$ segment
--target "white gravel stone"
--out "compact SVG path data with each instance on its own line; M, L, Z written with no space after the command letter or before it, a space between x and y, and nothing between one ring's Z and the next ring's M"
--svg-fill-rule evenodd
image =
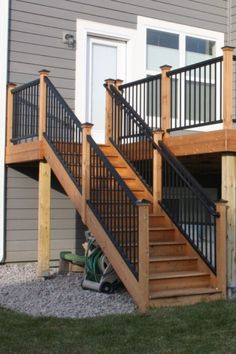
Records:
M119 289L113 294L109 295L88 290L82 290L81 285L82 275L78 273L76 274L61 275L54 271L53 277L46 280L37 278L36 271L36 263L23 264L25 265L18 264L0 265L0 306L5 307L20 312L35 316L45 316L62 317L79 318L92 317L111 314L131 313L135 311L136 307L129 295L124 289Z

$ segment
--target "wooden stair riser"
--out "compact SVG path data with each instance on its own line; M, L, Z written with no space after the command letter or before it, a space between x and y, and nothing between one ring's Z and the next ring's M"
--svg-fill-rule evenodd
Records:
M149 230L149 240L152 241L162 242L169 241L175 241L175 230L173 229L163 229L157 230L157 229L155 230Z
M156 216L149 216L149 226L152 227L161 227L163 226L170 227L170 223L167 219L167 218L162 215L157 215L159 216L154 215Z
M149 303L149 306L153 308L160 307L182 306L187 305L191 305L203 302L207 302L221 300L222 298L222 294L220 293L217 293L213 294L204 294L188 296L183 296L166 298L158 299L151 299Z
M202 287L206 287L210 285L210 276L208 275L200 275L198 276L192 276L184 277L161 279L150 279L149 282L149 286L150 292L154 291L158 291L172 289L191 288Z
M150 274L160 272L165 272L184 271L189 271L196 270L197 268L197 259L192 259L194 260L190 260L166 261L150 261L149 266L149 270Z
M156 245L150 245L150 257L161 256L173 256L184 255L185 253L185 244L171 244L169 245L164 242L162 244Z

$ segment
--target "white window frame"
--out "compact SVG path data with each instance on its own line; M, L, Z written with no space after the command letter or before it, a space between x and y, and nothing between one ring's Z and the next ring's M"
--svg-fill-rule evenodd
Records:
M126 66L127 70L126 81L132 81L134 77L134 67L132 63L135 59L135 46L137 31L129 28L104 24L96 22L78 19L77 18L76 49L76 78L75 101L75 112L81 122L90 122L90 117L86 115L88 114L86 106L87 85L88 61L87 63L88 51L88 36L96 36L109 39L125 41L127 44L127 51Z
M136 47L139 48L139 60L136 66L137 69L136 76L144 77L148 74L152 73L146 69L146 33L147 29L151 29L171 33L179 35L179 67L185 66L186 45L185 40L186 36L188 36L216 42L215 51L215 57L222 55L221 49L224 45L224 34L221 32L213 31L200 28L160 20L138 16L137 23L137 42ZM167 64L168 66L168 62L162 64Z
M9 5L9 1L5 0L0 2L0 73L1 71L0 80L0 108L1 106L0 115L1 128L0 139L0 263L4 261L4 252L5 254L4 245L5 216L5 146L6 124L6 93L7 77L8 55L8 37Z

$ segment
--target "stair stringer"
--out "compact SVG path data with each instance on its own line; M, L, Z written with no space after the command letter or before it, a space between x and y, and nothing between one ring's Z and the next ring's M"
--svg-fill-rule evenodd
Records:
M141 311L144 311L148 306L147 299L143 299L143 291L142 286L140 283L135 277L128 267L118 251L88 205L86 205L86 225L90 231L94 234L99 245L111 263L118 276L126 288ZM43 150L44 156L65 191L80 215L82 212L82 196L78 189L66 171L63 165L57 157L44 137L42 142L43 146Z

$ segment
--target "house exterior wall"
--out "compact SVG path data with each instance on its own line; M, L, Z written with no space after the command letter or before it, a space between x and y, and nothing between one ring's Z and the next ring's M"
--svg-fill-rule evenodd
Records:
M11 0L10 23L9 72L9 81L19 84L35 79L38 71L44 67L51 71L50 75L54 83L73 109L75 94L75 70L76 66L75 49L69 47L62 42L62 31L76 32L76 22L77 18L108 24L132 28L137 28L137 16L143 16L211 30L226 33L227 29L227 0L210 0L206 2L202 0L195 1L189 0L183 0L180 4L173 0L162 1L142 0L119 1L107 0L70 1L64 0L43 0L39 2L35 0Z
M7 262L33 261L37 261L37 244L38 214L38 182L37 178L38 172L38 168L25 166L26 167L19 166L16 168L7 167L6 212L6 253L5 258ZM52 179L51 224L52 228L51 243L51 260L59 259L59 255L60 251L65 250L76 252L82 251L80 246L84 240L84 233L85 229L78 214L69 199L64 193L54 176Z
M118 0L75 0L71 1L65 0L10 0L10 33L9 44L8 81L21 84L35 79L38 71L44 68L50 70L50 78L71 107L75 107L76 48L70 48L62 42L62 34L64 30L76 34L76 20L81 19L134 29L137 25L137 16L143 16L224 33L227 34L228 27L227 22L227 0L197 0L184 0L177 4L175 0L158 1L148 0ZM30 176L31 170L27 168L18 170L9 167L7 170L6 219L6 261L27 261L36 260L37 256L37 194L38 188L36 180ZM84 231L81 221L66 196L54 189L52 193L52 259L58 258L59 251L65 249L75 251L80 243L81 235Z

